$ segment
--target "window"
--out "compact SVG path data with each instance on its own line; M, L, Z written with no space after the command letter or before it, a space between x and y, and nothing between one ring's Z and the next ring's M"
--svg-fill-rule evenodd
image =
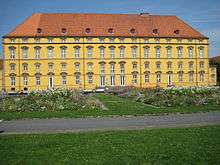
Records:
M11 43L15 43L15 39L13 38L11 39L10 40Z
M53 42L53 39L52 38L48 38L48 42L51 43Z
M193 47L188 47L188 54L189 58L193 58Z
M134 34L135 33L135 29L133 28L131 28L130 31L131 34Z
M125 64L120 64L120 73L123 74L125 73Z
M15 71L15 64L11 63L13 64L10 64L10 71L13 72Z
M147 83L149 82L149 74L145 74L144 78L146 79L144 79L146 84Z
M92 68L93 64L91 63L86 64L88 65L88 71L91 72L92 70Z
M104 38L99 38L99 42L104 43Z
M178 58L182 58L182 56L183 50L182 52L183 48L181 47L177 47L177 50Z
M172 48L171 47L167 47L167 58L172 58Z
M80 71L80 63L76 62L75 65L75 71Z
M40 64L38 63L36 64L35 65L36 72L40 72Z
M67 80L66 75L62 75L61 78L62 76L62 85L66 85L67 84Z
M119 38L120 42L124 42L126 40L123 38Z
M115 75L111 75L110 78L110 84L111 86L115 86Z
M53 71L54 67L53 63L49 63L48 65L49 71Z
M183 82L183 73L178 73L178 78L179 82Z
M92 42L92 38L90 37L88 37L86 38L87 42Z
M15 59L15 47L10 47L9 49L10 55L10 59Z
M109 49L111 50L109 50L110 52L110 58L114 58L115 56L115 47L111 46Z
M160 39L158 38L156 38L155 41L156 43L160 43Z
M103 64L100 64L100 72L101 74L105 74L105 64L101 63Z
M23 77L23 82L24 86L27 86L28 84L28 77L26 76Z
M199 78L201 82L204 82L204 73L203 72L199 74Z
M61 38L61 42L64 43L66 42L66 38Z
M76 85L80 85L80 75L78 74L76 75L75 76L75 83Z
M126 76L122 75L120 77L120 85L123 86L125 85L125 77Z
M132 47L131 50L132 54L132 58L137 58L137 47Z
M22 38L22 43L27 43L28 42L28 38Z
M131 67L135 70L137 70L137 63L135 62L133 63L132 64L133 67Z
M91 33L91 29L90 28L86 28L85 31L86 34L90 34Z
M36 84L38 87L41 83L40 76L36 76Z
M61 47L61 58L65 59L66 57L66 47Z
M11 86L15 86L15 82L16 84L15 80L15 76L11 76L10 78L10 82Z
M189 82L193 82L194 81L194 77L193 73L189 73Z
M36 47L34 48L35 50L35 59L40 59L40 47Z
M24 64L22 65L23 67L23 71L28 71L28 64Z
M100 58L105 58L105 48L104 47L100 47L99 49L100 53Z
M190 62L189 65L189 70L192 71L193 71L193 62Z
M161 82L161 75L162 74L158 73L156 75L156 82L159 83Z
M53 58L53 47L48 47L48 58Z
M201 47L199 49L199 58L203 58L204 56L204 49L205 48Z
M149 62L145 62L144 64L144 68L147 69L149 69Z
M148 58L149 56L149 47L144 47L144 58Z
M120 58L124 58L125 56L125 47L121 47L119 48L120 50Z
M89 74L88 77L88 83L91 84L93 83L93 75Z
M40 38L35 38L35 43L40 43Z
M115 40L112 36L110 39L109 37L109 42L114 42Z
M204 69L204 62L202 60L199 64L200 69Z
M147 37L145 40L144 38L144 43L149 43L149 39Z
M108 31L109 34L113 34L114 33L113 28L109 28Z
M155 50L156 48L156 58L160 58L160 47L156 47Z
M167 38L166 41L167 43L171 43L171 39L169 38Z
M154 35L157 35L158 33L158 29L153 29L152 31Z
M137 74L133 74L132 77L132 82L133 84L137 84Z
M77 60L80 56L80 47L76 47L74 48L75 54L75 58L77 58Z
M137 39L135 38L131 38L132 42L132 43L136 43L137 41Z
M75 38L74 41L78 43L79 41L80 43L80 38Z
M182 62L179 62L178 65L178 69L181 70L183 69L183 65Z
M22 47L22 56L24 59L28 58L28 47Z
M66 71L66 63L62 63L61 66L61 71Z
M115 65L114 64L110 64L110 73L113 74L115 73Z
M172 69L172 64L173 63L169 62L167 64L167 69L170 70Z
M93 52L93 48L91 47L87 47L87 54L88 58L92 58Z
M159 69L161 68L160 62L157 62L156 64L156 68Z
M105 77L106 76L102 75L100 77L100 84L101 86L105 86Z
M172 85L172 73L170 73L166 76L168 76L168 85Z

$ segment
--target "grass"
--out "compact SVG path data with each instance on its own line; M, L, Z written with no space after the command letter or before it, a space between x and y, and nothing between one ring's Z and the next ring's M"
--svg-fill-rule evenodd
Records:
M158 129L151 129L135 131L121 131L99 132L70 134L46 134L24 135L0 135L0 156L1 164L117 164L166 164L170 165L187 164L210 164L214 165L220 164L220 126L210 126L204 127Z
M97 97L108 109L109 110L104 110L96 109L92 110L74 111L56 111L34 112L0 112L0 119L9 120L15 119L30 118L54 118L52 117L59 118L79 118L91 116L95 117L100 116L107 116L120 115L118 116L127 115L138 115L153 114L160 115L158 114L173 113L193 113L200 112L215 111L220 110L220 106L208 105L202 106L180 107L158 108L151 107L144 104L116 96L105 94L98 94L94 97Z

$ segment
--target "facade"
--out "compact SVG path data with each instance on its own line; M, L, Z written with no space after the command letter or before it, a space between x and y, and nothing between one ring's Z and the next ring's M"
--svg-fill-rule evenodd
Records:
M140 14L34 14L28 18L11 32L3 37L3 54L4 58L3 87L8 92L20 91L41 90L57 87L61 87L83 89L94 89L98 87L113 86L123 86L152 87L159 86L163 87L174 86L201 86L216 85L216 71L209 67L208 49L209 39L191 27L175 16L164 16L150 15L146 13Z
M3 61L4 60L0 59L0 91L1 91L3 87L3 83L2 85L3 81Z

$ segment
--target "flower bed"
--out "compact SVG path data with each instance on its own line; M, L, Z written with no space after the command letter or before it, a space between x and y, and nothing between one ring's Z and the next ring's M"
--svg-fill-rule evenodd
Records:
M5 111L11 111L9 112L18 111L20 112L25 111L58 111L67 110L71 111L80 110L90 110L94 109L99 108L101 107L101 103L92 97L83 95L81 92L75 90L61 89L54 89L56 90L52 90L42 91L32 92L25 96L13 96L15 97L10 96L2 98L0 98L0 111L4 112Z
M111 87L113 88L109 88L108 93L132 99L141 102L159 107L181 106L198 105L203 105L207 104L220 105L220 88L218 87L201 87L179 88L169 88L165 89L157 88L151 88L143 89L145 88L125 87Z

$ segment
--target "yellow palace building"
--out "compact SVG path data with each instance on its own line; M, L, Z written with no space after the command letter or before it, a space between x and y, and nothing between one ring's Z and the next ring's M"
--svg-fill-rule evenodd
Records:
M151 15L147 13L135 14L41 14L37 13L29 17L8 34L3 37L3 60L4 66L2 72L2 88L8 92L26 91L35 90L42 90L50 88L62 87L82 89L94 89L98 87L115 86L122 86L153 87L158 86L162 87L175 86L207 86L216 84L216 69L209 67L208 50L209 43L208 38L197 31L175 16L165 16Z

